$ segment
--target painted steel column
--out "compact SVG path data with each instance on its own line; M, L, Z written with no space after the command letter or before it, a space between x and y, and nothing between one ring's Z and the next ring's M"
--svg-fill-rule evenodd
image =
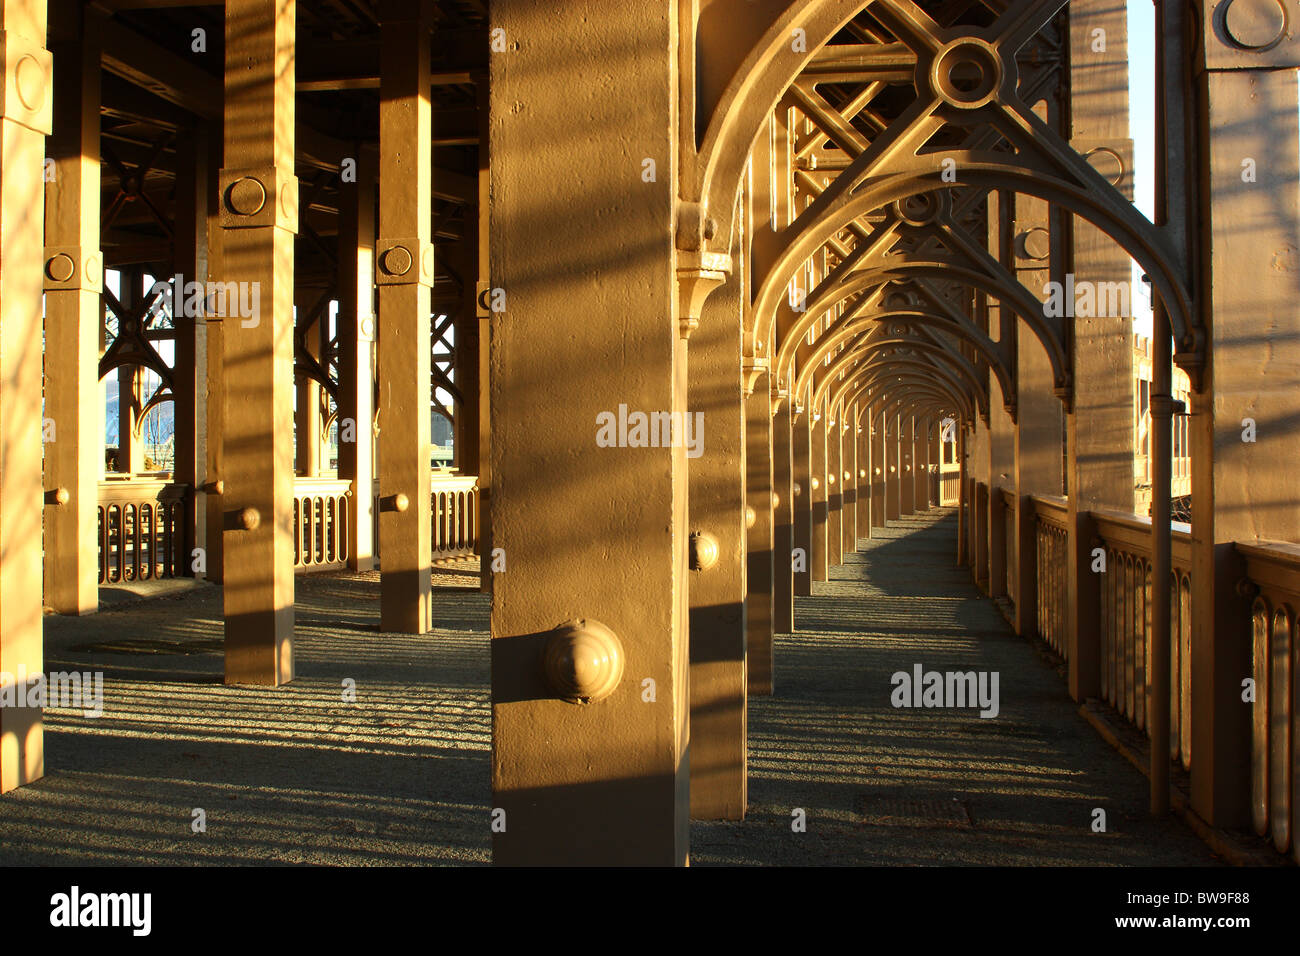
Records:
M174 395L174 451L173 482L190 487L184 505L182 569L185 576L198 576L197 567L207 568L207 556L197 566L193 558L202 526L206 525L206 508L200 511L199 485L203 477L204 412L207 360L205 315L181 315L182 309L173 307L173 323L176 329L173 381ZM209 271L209 198L212 192L209 127L198 122L186 132L177 152L176 192L177 196L173 246L173 273L182 276L181 282L206 284ZM174 307L183 301L183 289L173 288Z
M941 496L942 449L939 436L941 432L941 422L935 418L927 419L926 430L927 439L925 450L926 459L925 510L931 510L940 506Z
M338 478L352 482L352 495L348 500L348 567L356 572L374 569L374 371L376 318L374 310L375 178L371 161L363 155L358 157L357 181L348 185L339 210L338 257L339 266L337 332L339 355L339 449Z
M897 521L902 514L901 501L901 440L903 421L900 415L890 405L886 405L885 422L885 458L886 462L885 475L885 519Z
M812 566L813 513L811 485L812 481L812 409L806 406L797 415L791 412L793 442L792 449L793 475L793 487L794 555L792 559L794 569L794 594L800 596L811 595Z
M0 359L0 550L5 558L0 566L0 679L25 701L30 687L43 671L42 604L42 498L41 315L44 205L43 174L44 139L51 131L51 57L46 48L46 3L42 0L1 0L0 11L0 52L3 60L5 96L0 104ZM44 774L42 710L38 707L0 707L0 793L39 779Z
M744 230L739 227L732 279L709 295L689 342L688 410L698 424L693 431L703 438L701 449L689 451L689 504L692 557L689 590L690 806L692 819L744 819L746 804L746 515L745 401L742 377L743 273L746 262L739 252Z
M90 614L98 609L98 538L97 491L104 468L104 410L98 370L103 259L99 247L100 199L99 114L100 100L100 55L94 32L83 30L81 5L55 4L63 36L52 36L51 53L61 64L54 76L55 132L48 138L47 153L53 163L52 180L45 183L45 352L44 415L54 432L44 454L44 591L46 604L60 614ZM98 22L93 12L86 20Z
M915 419L910 413L904 412L899 415L899 507L900 517L915 513L915 481L914 477L915 457Z
M1210 354L1201 391L1194 393L1191 419L1192 465L1192 806L1205 821L1218 826L1240 826L1248 822L1251 706L1242 703L1242 679L1252 673L1249 599L1238 588L1243 569L1231 542L1300 541L1300 511L1295 504L1295 467L1300 458L1300 311L1300 272L1295 263L1300 240L1296 65L1300 64L1300 41L1287 34L1280 10L1275 18L1248 4L1220 21L1207 7L1201 25L1207 69L1198 79L1201 128L1209 134L1201 156L1202 194L1210 204L1202 213L1202 304Z
M812 581L827 581L829 566L828 539L828 500L827 467L828 457L827 440L828 418L824 400L821 406L814 408L810 406L807 413L810 420L811 449L810 458L811 541L810 566Z
M869 539L871 535L872 493L871 427L870 408L860 405L855 407L853 415L856 455L856 539Z
M686 342L679 328L679 286L708 271L699 262L686 268L674 246L677 203L677 20L664 9L606 3L584 7L584 16L557 15L552 0L495 0L489 25L519 47L491 55L491 283L506 294L506 310L491 317L490 378L492 425L493 533L509 564L493 581L492 646L494 860L500 864L683 865L689 841L687 449L651 445L630 415L687 412ZM601 60L602 75L616 95L583 95L593 56L615 39L620 53ZM565 665L583 644L604 649L592 674ZM655 182L643 180L643 157L655 160ZM575 338L574 316L591 316ZM570 704L584 692L609 695Z
M1055 394L1052 367L1045 349L1024 319L1015 319L1017 415L1011 426L1011 488L1015 493L1011 526L1012 541L1006 541L1005 519L1000 525L990 518L992 535L1003 539L1002 562L1011 561L1014 566L1004 569L1004 578L1010 580L1010 598L1014 605L1013 626L1017 634L1028 637L1037 633L1037 530L1032 495L1059 495L1062 487L1062 403ZM1064 278L1063 231L1045 200L1018 194L1014 200L1014 234L1009 263L1022 285L1040 302L1047 298L1049 280ZM1054 128L1059 125L1054 116L1044 114L1044 105L1039 104L1040 119ZM990 581L1001 586L995 593L1006 593L1007 584ZM1066 280L1065 288L1074 289Z
M856 552L857 544L859 467L858 462L859 427L857 423L857 404L841 410L842 459L841 478L843 479L842 492L844 496L842 550L844 554Z
M981 477L988 473L989 433L986 422L976 417L965 436L965 483L965 491L967 498L967 562L974 581L978 582L980 572L978 539L984 527L976 520L979 503L978 487Z
M929 431L930 425L928 419L918 417L914 419L915 437L914 467L915 475L915 488L914 507L917 512L929 511Z
M1016 471L1016 426L1000 403L990 402L990 419L987 475L986 524L982 529L988 562L982 566L988 575L985 586L990 597L997 597L1006 593L1005 504L1002 497L1002 489L1015 489ZM1024 343L1019 352L1034 347L1034 343Z
M480 556L480 590L488 594L492 591L494 541L491 504L494 486L491 455L492 427L490 400L490 319L492 312L482 300L478 300L477 316L479 321L476 342L478 369L476 380L478 391L477 409L478 445L477 473L478 485L478 548ZM491 290L490 273L490 223L491 181L489 156L490 126L490 101L487 74L474 74L479 132L477 190L477 272L480 289Z
M1070 696L1078 702L1101 695L1101 618L1103 575L1092 571L1096 531L1091 512L1102 509L1131 513L1134 509L1134 460L1132 319L1128 316L1075 316L1073 320L1073 402L1066 417L1067 491L1066 645ZM1074 0L1070 8L1070 144L1113 178L1125 195L1132 196L1133 146L1129 134L1127 15L1125 9L1106 0ZM1132 285L1132 267L1129 258L1107 235L1080 218L1073 219L1072 270L1078 280ZM1097 49L1095 30L1104 30L1105 49Z
M873 405L869 410L868 417L869 425L871 493L870 510L870 525L874 528L884 528L886 521L887 477L888 461L885 453L886 443L886 426L884 417L878 405Z
M826 423L826 438L827 560L828 569L843 564L843 525L844 487L842 463L843 454L841 410L828 408Z
M380 500L381 629L387 632L424 634L432 625L430 425L431 407L431 291L434 280L434 248L431 242L432 170L429 31L432 17L426 0L399 0L386 6L380 28L384 64L380 101L379 238L376 244L376 277L378 285L379 462Z
M969 488L968 465L966 450L967 427L965 422L958 420L954 427L956 433L955 454L959 468L958 473L958 490L957 513L958 522L957 537L957 566L971 566L969 547L971 519L971 497Z
M117 471L131 475L137 474L145 470L143 444L135 432L140 420L141 400L139 385L141 368L133 365L125 365L117 368L114 374L118 395L118 448L116 462ZM119 300L126 310L133 311L140 307L144 294L142 269L137 266L122 269L120 275Z
M794 631L794 612L795 576L793 569L795 514L791 402L777 394L771 394L774 407L772 426L773 575L773 629L775 633L789 634Z
M1149 670L1147 674L1148 690L1146 695L1148 732L1152 743L1149 755L1150 812L1160 817L1169 811L1170 737L1171 590L1168 583L1172 572L1171 507L1171 421L1172 339L1167 316L1161 308L1154 316L1152 341L1151 440L1152 497L1151 502L1152 540Z
M480 559L480 589L490 594L493 575L491 534L487 518L490 514L490 480L489 459L490 433L488 371L488 331L492 300L491 285L487 280L489 187L488 150L488 93L486 75L475 75L475 93L480 134L477 152L478 168L472 181L475 187L472 202L464 209L462 238L450 247L456 260L452 266L463 282L460 312L456 317L454 354L457 384L462 397L457 414L455 437L455 454L460 472L478 477L476 526Z
M230 0L226 3L224 165L220 175L221 223L224 230L219 278L257 293L257 314L240 316L241 309L228 307L222 322L224 385L224 531L225 682L279 685L294 678L293 477L293 335L294 239L297 228L297 181L294 175L295 0Z
M747 555L746 590L747 647L746 652L748 693L752 695L772 693L772 682L775 587L782 571L774 562L775 544L774 524L781 514L775 496L773 450L773 421L768 376L764 373L745 398L746 469L746 539Z
M204 381L199 385L202 426L200 489L196 494L196 536L205 553L206 571L203 579L220 584L224 576L224 538L225 514L222 496L216 492L224 487L225 454L223 442L225 409L224 324L222 317L205 313L196 341L196 359L204 370ZM210 133L208 142L207 183L207 218L208 278L222 277L221 259L225 232L220 213L222 206L219 184L224 140L219 123Z
M295 435L295 469L298 475L315 478L320 475L322 417L321 410L321 388L318 382L305 374L298 373L295 380L296 404L294 419ZM320 289L297 286L295 290L296 315L295 320L296 335L301 334L305 352L319 363L321 355L318 323L327 321L324 314L307 328L308 317L320 294Z

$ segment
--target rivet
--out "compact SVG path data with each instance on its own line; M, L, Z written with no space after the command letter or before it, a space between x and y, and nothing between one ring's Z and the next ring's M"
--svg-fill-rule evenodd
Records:
M757 515L755 509L751 506L746 506L746 525L747 529L753 528L757 519Z
M717 538L705 532L697 531L691 533L689 544L690 548L689 563L691 570L700 571L708 570L717 564L720 554Z

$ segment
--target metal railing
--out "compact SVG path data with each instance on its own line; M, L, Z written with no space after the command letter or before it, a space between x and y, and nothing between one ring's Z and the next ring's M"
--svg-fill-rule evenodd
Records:
M431 504L432 539L432 556L435 561L451 560L470 557L478 552L478 489L476 476L435 474L432 481Z
M98 583L102 585L174 577L183 575L186 558L186 500L190 490L188 485L176 484L164 479L118 479L101 481L98 487L98 530L99 552Z
M960 471L940 472L939 505L944 506L955 506L959 503Z
M1294 773L1297 737L1295 676L1299 673L1296 658L1300 650L1297 611L1300 606L1300 545L1274 543L1236 544L1236 550L1245 558L1249 589L1256 592L1251 605L1252 661L1255 696L1252 711L1251 801L1254 827L1261 836L1270 836L1277 851L1286 852L1293 844Z
M1102 580L1101 637L1101 686L1103 698L1140 730L1148 729L1147 676L1151 662L1152 590L1151 520L1112 512L1091 513L1105 556L1105 570ZM1191 648L1190 604L1191 600L1191 545L1188 531L1176 527L1171 533L1170 716L1170 754L1189 770L1191 763Z
M434 562L457 560L477 555L479 547L479 493L477 476L435 470L431 477L431 557ZM376 479L372 493L374 498L374 540L375 556L379 556L379 484Z
M1035 517L1035 531L1037 627L1039 635L1062 658L1068 657L1067 625L1067 508L1064 500L1036 496L1031 499Z
M296 476L294 482L293 522L295 531L294 540L294 566L296 570L316 571L346 567L349 554L349 516L348 499L352 494L350 480Z

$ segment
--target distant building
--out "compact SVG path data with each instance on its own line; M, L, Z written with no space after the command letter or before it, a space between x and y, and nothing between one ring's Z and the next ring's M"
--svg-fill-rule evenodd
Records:
M1134 333L1133 340L1134 395L1134 477L1136 514L1150 514L1151 496L1151 416L1150 401L1152 381L1151 339ZM1174 401L1182 403L1182 413L1176 405L1172 423L1171 509L1174 520L1187 522L1190 518L1190 501L1191 489L1189 432L1190 382L1186 372L1174 365L1170 390Z

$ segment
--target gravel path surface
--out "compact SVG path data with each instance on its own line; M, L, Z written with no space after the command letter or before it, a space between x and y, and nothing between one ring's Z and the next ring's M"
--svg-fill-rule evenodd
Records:
M488 598L475 591L476 565L436 569L439 629L423 638L378 633L378 574L327 573L297 578L296 681L277 690L222 685L221 591L209 586L147 601L115 604L95 616L46 618L47 670L103 670L104 716L50 708L46 716L47 777L0 798L0 863L109 864L478 864L490 862ZM1058 674L1028 643L1017 638L953 562L955 517L946 510L903 520L870 541L798 606L797 634L777 637L776 695L751 700L749 817L742 823L693 823L691 864L1213 864L1210 850L1173 818L1156 823L1145 814L1146 782L1078 716ZM987 720L971 709L895 709L890 676L920 663L927 670L998 671L1000 714ZM1090 828L1097 806L1106 810L1106 833ZM795 807L806 815L806 833L790 829ZM203 809L207 832L193 832L194 810ZM345 680L355 681L356 703L344 701Z
M1217 861L1205 845L1173 817L1157 822L1148 817L1146 781L1078 715L1060 676L1030 643L1016 636L955 562L956 517L950 508L904 518L870 540L797 604L796 634L777 636L775 695L750 700L749 815L743 823L696 823L692 830L692 864L986 865L1214 865ZM1000 711L996 718L980 718L978 709L894 708L891 675L920 663L926 671L998 671ZM1094 807L1106 812L1106 833L1092 832ZM791 832L795 807L805 811L806 833Z
M0 797L0 863L171 864L307 863L320 864L457 864L490 862L490 724L487 640L489 597L469 590L477 575L476 565L436 569L439 630L422 637L378 633L378 574L329 573L297 577L296 680L279 689L224 686L221 682L221 590L213 586L107 610L84 618L46 617L47 669L104 670L104 715L94 720L74 711L49 709L46 716L46 778ZM205 810L207 832L193 833L193 810ZM345 678L355 682L356 703L343 702Z

